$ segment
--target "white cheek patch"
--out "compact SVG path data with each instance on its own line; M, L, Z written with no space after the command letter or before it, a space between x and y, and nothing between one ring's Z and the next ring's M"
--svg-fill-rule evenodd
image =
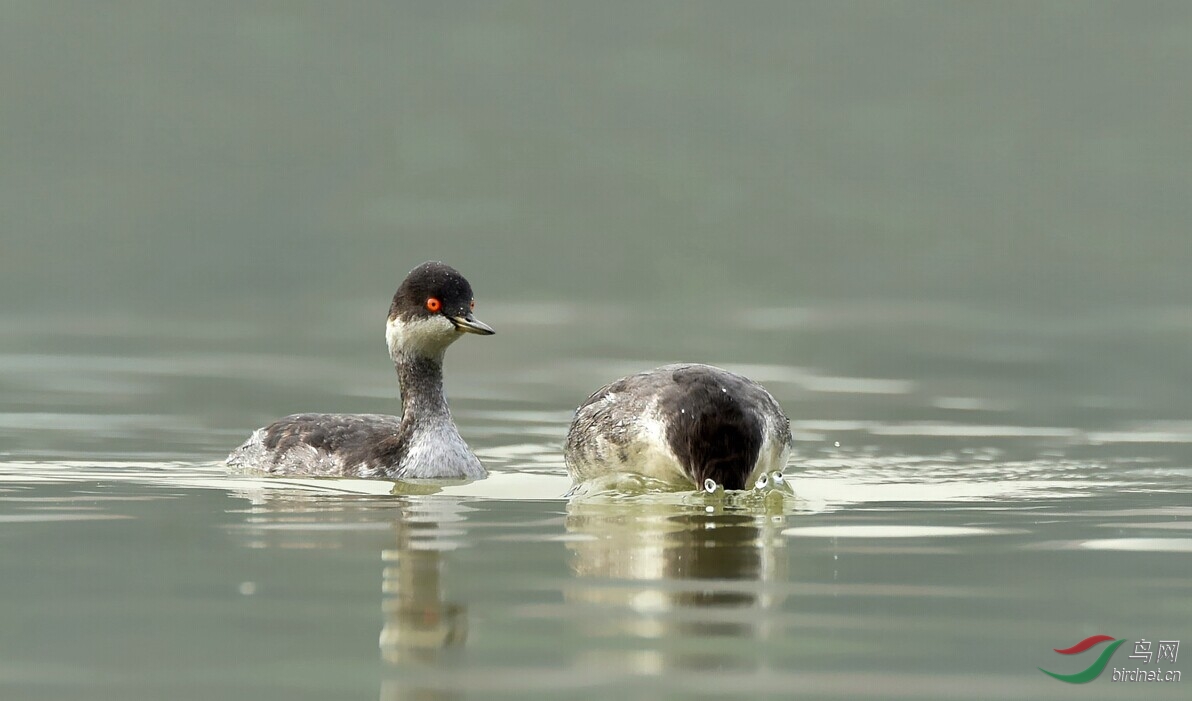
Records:
M392 358L396 359L399 351L414 352L424 355L434 356L442 353L448 345L458 338L459 334L453 323L445 317L436 315L422 319L407 321L396 318L388 321L386 328L386 341Z

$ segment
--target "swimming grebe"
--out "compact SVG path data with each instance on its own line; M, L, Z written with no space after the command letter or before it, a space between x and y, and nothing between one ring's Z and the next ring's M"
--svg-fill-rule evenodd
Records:
M470 284L458 271L440 262L427 262L411 270L393 297L385 332L389 351L397 372L403 408L402 416L326 414L301 414L289 416L258 430L226 459L228 465L280 475L333 475L372 478L482 478L488 473L467 446L453 421L443 391L442 366L446 348L465 333L492 335L494 330L473 317L474 300Z
M564 456L569 474L576 483L609 473L632 472L674 483L691 482L702 488L708 478L727 489L742 489L755 482L760 475L783 470L793 444L789 423L779 404L765 388L752 380L716 367L699 364L673 364L620 379L596 391L577 411L565 441Z

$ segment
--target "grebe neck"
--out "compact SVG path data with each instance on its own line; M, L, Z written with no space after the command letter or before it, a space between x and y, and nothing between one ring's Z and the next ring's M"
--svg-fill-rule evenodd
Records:
M421 423L426 419L446 417L450 422L450 415L443 389L442 353L437 358L419 354L400 353L396 355L395 362L403 408L403 423L415 422Z

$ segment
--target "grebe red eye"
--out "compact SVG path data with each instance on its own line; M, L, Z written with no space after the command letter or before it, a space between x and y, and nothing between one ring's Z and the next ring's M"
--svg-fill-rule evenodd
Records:
M473 310L474 310L475 306L475 302L473 299L470 303L470 309Z
M426 307L429 311L434 312L438 312L442 309L442 304L439 299L434 297L429 297L426 302Z

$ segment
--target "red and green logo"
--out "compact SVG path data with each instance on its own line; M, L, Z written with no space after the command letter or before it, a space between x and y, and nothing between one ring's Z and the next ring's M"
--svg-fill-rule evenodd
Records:
M1121 639L1116 640L1110 636L1104 635L1096 635L1087 638L1068 648L1062 649L1055 649L1055 652L1066 655L1073 655L1081 653L1103 642L1110 641L1112 643L1104 648L1097 659L1087 668L1080 672L1072 674L1060 674L1039 668L1044 673L1061 681L1075 684L1086 683L1095 679L1103 672L1117 648L1125 641Z

